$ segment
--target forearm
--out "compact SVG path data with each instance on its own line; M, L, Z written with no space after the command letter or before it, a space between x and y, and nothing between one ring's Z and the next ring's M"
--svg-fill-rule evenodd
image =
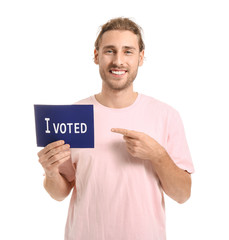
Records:
M71 183L66 180L62 175L58 174L55 174L57 175L51 177L45 176L44 183L44 187L49 194L52 198L58 201L61 201L65 199L69 194L74 184L73 182Z
M148 135L144 133L131 130L124 129L118 128L112 128L111 131L116 133L123 134L123 137L126 142L127 150L132 156L137 158L149 160L152 164L155 171L160 181L162 187L165 193L176 201L182 203L186 201L190 196L191 188L191 179L190 174L176 166L176 165L170 157L164 148L154 139Z
M165 193L170 197L179 203L183 203L189 199L191 192L191 178L190 174L176 166L176 165L165 150L164 150L161 154L157 161L152 161L153 166L158 177L160 181L162 187Z

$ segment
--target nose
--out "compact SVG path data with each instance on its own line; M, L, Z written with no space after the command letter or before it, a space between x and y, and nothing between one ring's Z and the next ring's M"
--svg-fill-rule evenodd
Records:
M124 63L124 57L122 53L121 52L117 52L114 56L113 60L113 64L118 66L122 66Z

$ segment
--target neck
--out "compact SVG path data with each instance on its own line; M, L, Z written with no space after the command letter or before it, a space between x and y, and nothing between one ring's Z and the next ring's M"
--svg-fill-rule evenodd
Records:
M107 107L114 108L124 108L129 106L133 104L135 101L138 95L138 93L133 91L133 85L132 85L126 89L120 90L109 90L109 91L104 88L103 87L101 93L95 95L96 100L101 104Z

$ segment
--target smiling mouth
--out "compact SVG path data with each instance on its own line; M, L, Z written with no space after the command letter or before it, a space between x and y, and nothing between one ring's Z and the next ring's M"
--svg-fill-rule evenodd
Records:
M109 72L113 75L120 76L124 75L127 71L128 70L110 70Z

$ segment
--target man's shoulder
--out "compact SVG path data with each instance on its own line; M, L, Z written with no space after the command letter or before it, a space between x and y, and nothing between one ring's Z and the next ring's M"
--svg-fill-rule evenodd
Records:
M167 112L177 112L177 111L174 107L167 103L151 96L145 95L146 94L141 94L142 102L144 104L150 107L157 108L159 111L159 109Z
M77 104L92 104L93 103L92 96L88 96L90 97L84 98L82 99L77 101L77 102L74 103Z

